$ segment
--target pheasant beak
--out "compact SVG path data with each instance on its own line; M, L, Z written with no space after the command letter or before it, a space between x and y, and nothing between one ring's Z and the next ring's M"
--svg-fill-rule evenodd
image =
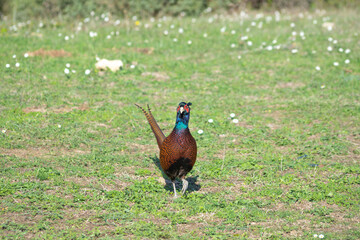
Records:
M183 107L180 107L180 111L179 109L180 114L183 114L184 110L185 111Z

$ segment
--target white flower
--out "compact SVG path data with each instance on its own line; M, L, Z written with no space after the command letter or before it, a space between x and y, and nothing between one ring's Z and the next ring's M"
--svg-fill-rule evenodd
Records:
M251 22L251 26L256 26L256 22Z
M290 51L294 54L298 52L298 50L297 49L293 49Z
M128 42L127 45L130 46L132 45L132 42Z
M332 42L333 40L332 36L331 38L330 36L328 39L329 42Z
M16 58L16 55L15 54L11 57Z
M292 33L292 36L296 36L297 34L296 30L295 32L294 30Z
M348 60L347 58L345 61L345 64L349 64L350 62L349 58Z
M296 27L295 26L295 23L291 23L290 26L292 28Z
M69 68L70 68L70 64L68 63L66 63L66 67Z
M316 54L316 50L312 50L312 54Z
M339 66L339 63L338 62L334 62L333 65L335 66Z
M314 68L318 71L322 70L321 69L319 66L317 66Z
M134 67L136 66L132 64L130 67L132 69L136 68Z
M67 41L69 40L69 36L65 36L64 40L65 38L65 41Z
M331 46L328 46L327 49L328 51L332 51L333 50Z
M316 234L314 234L313 237L316 238L319 236Z
M248 46L252 46L253 45L252 41L248 41L247 44Z
M6 66L5 64L6 68L10 68L10 64L6 64Z
M235 113L231 113L230 116L232 118L234 118L236 116Z
M321 85L321 87L319 88L324 89L325 87L325 85Z
M317 24L317 20L313 20L313 24Z
M111 39L111 35L107 35L106 39L107 37L107 39Z
M174 29L175 26L173 24L169 26L171 27L169 28Z
M62 125L58 124L58 128L61 128L61 126Z
M343 52L344 51L343 48L339 48L339 50L338 48L339 52Z
M350 49L346 49L345 52L347 54L351 52L351 50Z
M27 53L25 53L24 56L26 58L30 55Z
M276 44L277 42L277 40L275 38L272 42L272 44Z
M65 68L64 71L65 74L69 74L70 72L71 71L67 68Z
M2 133L4 133L5 134L7 130L6 129L2 129Z
M166 29L163 33L164 35L168 35L169 33Z
M237 119L233 119L232 122L234 123L238 123L240 121Z
M238 55L237 58L240 59L242 58L241 55Z
M190 40L187 42L190 46L192 43L192 41Z
M203 130L199 129L201 130L198 130L198 134L203 134Z
M203 36L205 38L209 35L206 33L204 33Z
M322 238L320 239L324 238L324 235L323 234L319 234L319 238Z
M174 37L173 42L177 42L178 40L179 39L175 38Z
M208 119L209 124L210 123L213 123L213 119Z
M109 20L109 17L105 17L104 20L106 22L110 21Z
M88 75L92 72L88 69L85 70L85 75Z
M333 40L333 44L337 44L339 42L337 40Z
M225 26L221 28L220 30L223 34L226 30L226 27Z
M184 32L183 28L179 28L178 32L181 34Z
M231 34L235 34L236 32L237 31L233 30L232 29Z
M72 70L71 69L72 73L76 73L76 70Z
M306 36L305 35L303 31L302 31L298 34L302 37Z
M273 50L273 47L271 45L269 46L268 46L265 48L269 51Z
M15 67L20 67L20 63L17 62L15 65Z
M235 48L236 46L236 44L232 43L231 46L231 48Z
M241 39L243 41L248 40L248 36L242 36Z

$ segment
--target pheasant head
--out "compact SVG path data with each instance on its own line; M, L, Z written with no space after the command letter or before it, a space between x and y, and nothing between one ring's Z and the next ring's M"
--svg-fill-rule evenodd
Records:
M188 125L190 117L190 106L193 104L190 102L188 103L182 102L178 104L177 111L176 123L175 128L178 130L182 130L188 128Z

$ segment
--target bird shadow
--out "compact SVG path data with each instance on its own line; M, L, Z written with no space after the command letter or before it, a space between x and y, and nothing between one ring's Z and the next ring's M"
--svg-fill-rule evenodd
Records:
M163 187L167 190L173 192L173 188L171 180L168 177L164 172L160 164L160 162L159 158L155 155L156 156L149 156L149 157L153 162L157 168L161 171L162 176L165 180L166 185ZM199 176L194 176L196 177L190 177L186 178L189 184L186 193L190 193L195 191L199 191L201 189L201 185L197 183L197 180ZM175 181L176 189L180 191L182 187L182 182L180 181Z

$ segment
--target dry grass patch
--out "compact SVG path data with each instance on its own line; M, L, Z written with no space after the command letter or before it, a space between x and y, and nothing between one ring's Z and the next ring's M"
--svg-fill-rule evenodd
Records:
M45 50L41 48L41 49L32 52L28 52L29 56L32 57L39 56L43 57L48 56L56 58L61 57L71 57L72 55L71 53L64 50L63 49L59 50Z

